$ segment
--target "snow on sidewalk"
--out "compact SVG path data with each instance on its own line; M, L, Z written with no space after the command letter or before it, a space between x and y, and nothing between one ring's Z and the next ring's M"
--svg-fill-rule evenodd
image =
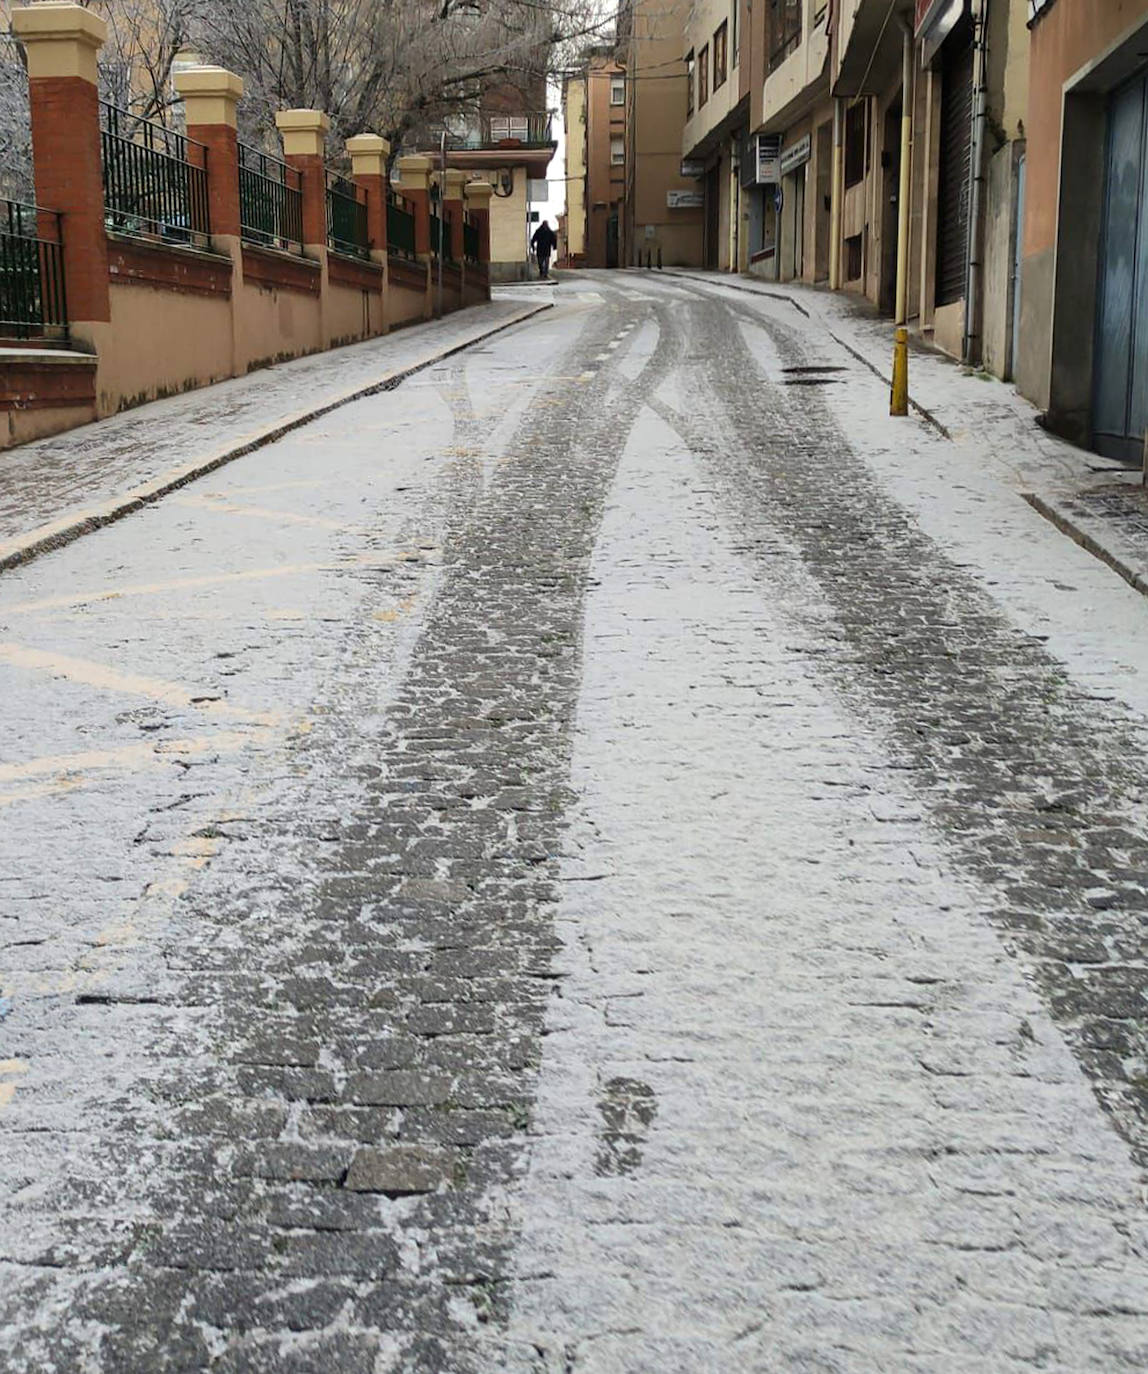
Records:
M118 504L149 499L149 493L217 465L240 449L258 447L270 429L301 422L352 394L437 359L537 312L519 300L499 300L379 338L283 363L174 397L153 402L60 435L51 436L0 454L0 565L29 544L89 521L102 524Z

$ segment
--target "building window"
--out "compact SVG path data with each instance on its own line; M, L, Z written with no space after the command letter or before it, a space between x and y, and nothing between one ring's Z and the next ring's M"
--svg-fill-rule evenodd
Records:
M707 103L709 92L709 44L700 49L698 56L698 97L697 102L699 109Z
M713 87L715 91L725 83L727 76L728 38L728 24L724 20L713 36L713 56L714 64Z
M610 93L610 102L611 106L622 106L625 102L625 78L615 77L611 78Z
M616 166L624 165L625 161L625 150L624 139L619 136L611 138L610 146L610 155L611 165Z
M692 50L684 58L686 68L687 80L687 89L686 112L687 119L693 116L695 106L694 95L695 71L696 64L694 54Z
M732 35L732 64L735 69L739 62L740 36L740 25L739 21L740 9L740 0L734 0L731 11Z
M768 34L769 72L775 71L800 44L802 35L801 0L769 0L769 30Z
M844 180L847 188L862 182L866 169L867 121L867 101L863 100L847 109L845 119L844 142Z

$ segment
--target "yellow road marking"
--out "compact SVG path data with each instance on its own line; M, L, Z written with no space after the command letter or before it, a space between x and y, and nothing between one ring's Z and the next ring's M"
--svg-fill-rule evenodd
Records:
M413 609L417 602L417 596L412 595L400 602L396 608L375 612L372 618L383 623L393 623Z
M205 496L185 495L166 498L170 502L187 507L292 524L299 524L343 532L357 530L354 525L321 517L258 507L242 505Z
M152 583L131 584L121 587L40 599L3 608L0 615L23 614L133 596L158 595L169 591L186 590L237 581L270 579L319 571L335 570L339 564L317 562L283 565L237 572L197 576Z
M173 707L194 708L207 714L245 720L255 724L272 725L282 718L276 713L253 712L225 701L196 701L189 690L178 684L119 671L99 663L10 643L0 642L0 659L18 667L47 672L58 677L102 690L140 695Z
M200 739L185 739L135 744L100 750L92 750L63 755L45 756L20 763L0 765L0 783L18 783L48 775L57 775L56 782L62 782L70 777L92 771L119 768L126 765L167 763L177 758L242 748L250 743L250 736L240 732L222 732Z

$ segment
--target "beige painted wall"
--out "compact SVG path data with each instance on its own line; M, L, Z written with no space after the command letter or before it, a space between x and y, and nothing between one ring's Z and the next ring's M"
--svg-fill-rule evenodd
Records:
M420 289L389 281L386 302L386 320L388 329L411 323L426 318L428 298L425 287Z
M111 323L101 329L96 387L99 414L107 415L131 405L226 378L232 373L231 299L187 294L146 286L110 284Z
M703 208L668 208L667 199L669 191L700 193L702 182L680 176L682 139L685 122L687 77L682 54L681 33L690 9L688 0L637 0L633 15L633 36L627 59L628 122L627 127L630 193L626 211L629 255L651 253L656 261L659 248L665 266L699 266L703 264Z
M361 289L333 283L329 287L327 303L327 329L332 346L358 341L370 335L372 324L376 333L381 328L382 322L381 294L374 292L365 292Z
M805 0L802 41L777 69L765 77L762 98L763 126L766 131L780 130L789 113L805 101L814 87L824 84L829 45L828 36L824 22L814 26L813 15L820 7L819 0Z
M695 106L693 115L686 122L683 128L681 147L682 154L687 157L730 113L739 101L738 68L734 65L733 36L733 6L736 0L695 0L685 30L683 51L693 50L696 57L706 45L709 50L709 94L705 105L698 106L696 98L697 82L695 73ZM713 90L713 36L724 19L728 24L727 77L722 86Z
M319 350L323 345L321 330L319 298L296 291L260 286L245 280L239 296L239 373L274 361Z
M572 256L583 256L586 250L586 148L586 84L582 77L569 79L564 86L564 99L566 149L567 251Z

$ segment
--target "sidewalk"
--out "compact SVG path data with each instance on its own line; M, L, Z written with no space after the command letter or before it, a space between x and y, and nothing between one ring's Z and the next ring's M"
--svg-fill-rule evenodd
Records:
M1039 513L1115 570L1140 592L1148 595L1148 497L1139 471L1126 469L1097 454L1075 447L1040 427L1037 410L1008 383L969 370L910 336L910 393L913 406L974 461L988 465L995 477L1030 503ZM778 284L713 272L669 268L664 274L687 278L716 288L783 299L825 328L832 338L888 383L890 379L894 326L867 305L849 296L791 283Z
M144 405L100 421L0 453L0 571L71 541L356 398L397 385L403 378L548 308L550 304L498 300L373 340L282 363L182 395Z

